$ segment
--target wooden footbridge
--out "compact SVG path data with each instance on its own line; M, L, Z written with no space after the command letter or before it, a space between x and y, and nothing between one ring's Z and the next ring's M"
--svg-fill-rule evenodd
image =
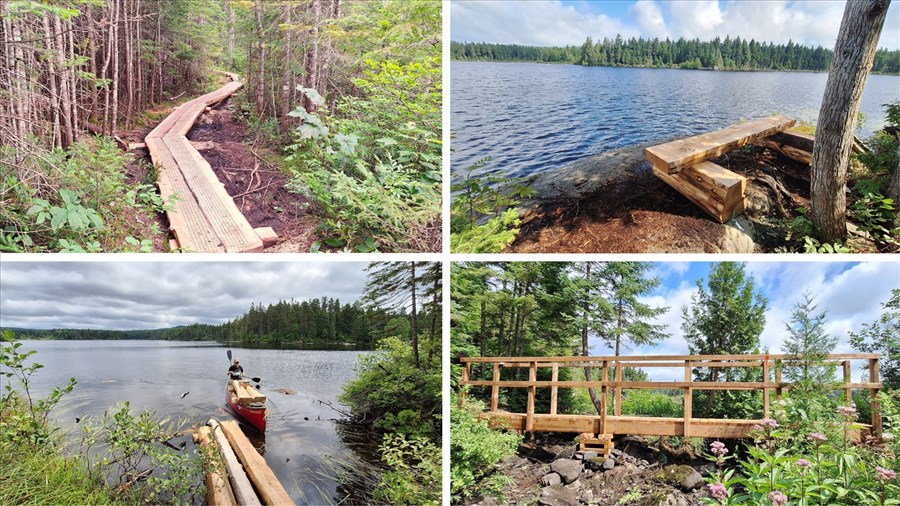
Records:
M194 435L194 440L208 456L206 482L207 502L210 506L255 505L294 505L293 501L263 458L252 445L234 420L220 422L211 418L205 427L201 427Z
M158 185L162 198L171 204L171 210L167 211L170 227L174 235L173 249L196 252L257 252L262 250L265 242L273 242L276 238L274 231L268 227L254 229L237 207L209 165L185 137L200 115L210 106L226 99L242 86L237 75L228 73L231 81L217 90L182 104L146 136L146 144L153 162L158 168Z
M797 358L787 355L688 355L684 356L554 357L464 357L460 359L463 365L460 386L490 387L491 397L489 411L481 415L493 425L521 431L569 432L581 434L582 449L592 448L607 453L612 449L612 436L617 435L644 435L725 438L744 438L762 420L694 418L692 414L693 391L698 390L731 390L762 391L763 417L770 418L772 396L779 400L784 390L792 388L791 384L782 381L783 367L797 365ZM881 434L882 422L877 394L881 388L878 354L832 354L825 358L824 363L838 367L843 371L842 381L837 387L848 403L852 401L852 392L856 389L867 389L871 391L872 433ZM621 412L623 391L631 389L678 389L683 392L684 414L682 418L635 416L623 416ZM557 414L557 398L559 388L597 388L600 393L600 415ZM759 370L759 382L693 382L693 371L697 368L749 368ZM665 368L683 371L683 381L623 381L623 370L629 368ZM528 388L526 413L511 413L500 409L500 388ZM592 381L559 381L559 371L564 368L577 369L600 369L599 379ZM869 383L853 383L851 376L853 361L862 361L868 366ZM549 389L549 413L537 413L534 408L538 389ZM504 369L507 377L518 376L514 371L523 368L528 370L528 380L502 379ZM609 415L607 405L611 393L614 407ZM490 374L490 379L474 379L473 374L484 377ZM550 380L538 380L539 373ZM611 370L615 377L610 379Z
M730 126L724 129L653 146L645 150L645 157L652 165L654 174L697 205L716 220L725 222L743 213L746 206L746 178L710 161L750 142L774 149L789 157L810 164L813 138L807 135L783 132L797 121L780 115Z

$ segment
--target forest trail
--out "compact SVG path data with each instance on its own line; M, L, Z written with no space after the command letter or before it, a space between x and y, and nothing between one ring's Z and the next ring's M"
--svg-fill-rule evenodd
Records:
M158 184L161 196L170 203L171 208L166 212L174 237L174 249L196 252L261 252L265 242L275 242L276 238L271 228L254 229L237 207L210 165L188 141L187 135L199 116L210 106L227 99L243 85L236 74L227 73L231 81L217 90L182 104L146 136L145 140L154 164L159 166Z

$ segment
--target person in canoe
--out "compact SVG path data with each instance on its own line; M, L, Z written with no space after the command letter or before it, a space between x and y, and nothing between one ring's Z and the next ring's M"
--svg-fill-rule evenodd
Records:
M239 359L235 358L232 365L229 368L227 374L231 380L240 380L244 378L244 371L240 363Z

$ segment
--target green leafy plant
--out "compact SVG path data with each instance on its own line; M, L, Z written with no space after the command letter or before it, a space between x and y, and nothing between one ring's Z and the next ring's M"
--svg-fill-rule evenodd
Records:
M375 491L375 498L387 504L408 504L437 505L441 504L440 487L434 486L441 482L442 471L441 464L441 448L426 438L420 437L408 438L402 434L385 434L380 449L382 461L388 466L388 470L382 473L381 484Z
M452 191L458 192L451 206L451 251L461 253L482 253L499 252L513 241L519 232L518 227L521 221L517 207L522 199L534 195L534 190L523 183L522 179L512 179L500 176L481 177L473 175L488 163L490 159L482 159L469 167L463 179L451 187Z
M470 497L478 494L499 495L502 488L508 481L501 475L493 473L495 464L507 457L513 455L522 440L521 436L499 429L490 429L487 421L479 418L484 406L480 401L474 400L462 401L454 395L451 399L451 494L455 497Z
M859 229L870 234L880 248L900 245L900 226L895 219L895 205L894 201L879 194L863 194L851 207L851 213L855 222L859 223Z

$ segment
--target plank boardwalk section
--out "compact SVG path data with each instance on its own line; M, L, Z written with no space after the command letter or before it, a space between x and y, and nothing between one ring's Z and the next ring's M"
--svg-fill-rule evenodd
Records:
M731 390L762 391L762 418L770 418L771 398L781 399L783 391L792 388L791 384L782 381L782 369L798 362L796 358L788 355L703 355L667 356L578 357L463 357L460 386L490 387L490 408L482 416L494 426L520 431L568 432L581 434L581 449L608 454L613 446L612 438L616 435L643 435L720 438L746 438L761 420L693 418L692 400L694 390ZM842 392L845 402L852 403L852 390L869 390L871 395L872 433L879 437L882 431L882 417L877 395L881 388L879 364L880 354L831 354L823 362L838 367L843 371L843 382L835 389ZM630 389L679 389L683 391L684 415L680 418L623 416L621 411L623 392ZM597 415L561 414L556 411L559 388L597 388L600 393L601 413ZM697 368L757 368L761 382L693 382L693 371ZM626 367L639 368L667 368L683 372L683 381L623 381L623 371ZM526 413L513 413L500 409L500 388L527 388ZM586 367L600 369L599 379L594 381L559 381L560 370L568 368L582 370ZM851 361L863 361L869 368L869 382L853 383L851 375ZM537 413L535 407L538 389L549 390L549 413ZM521 380L517 369L528 369L528 380ZM608 415L607 403L613 402L612 413Z
M202 427L195 436L195 441L200 443L202 449L214 457L208 461L206 482L207 488L207 505L294 505L293 501L263 458L252 445L234 420L220 422L211 418L207 423L208 427Z
M742 213L746 206L746 178L709 161L741 146L776 135L795 124L795 120L781 116L773 116L730 126L724 129L677 140L645 149L645 157L652 165L654 174L685 196L718 221L725 222ZM802 156L802 150L792 147L789 152L796 156Z
M232 81L217 90L194 99L181 105L148 134L145 141L153 162L159 168L158 185L162 198L173 204L167 214L177 247L185 251L204 252L260 252L264 245L260 235L268 236L272 230L263 229L255 230L237 207L209 165L190 143L186 136L200 115L211 105L225 100L243 85L235 74L229 74Z

